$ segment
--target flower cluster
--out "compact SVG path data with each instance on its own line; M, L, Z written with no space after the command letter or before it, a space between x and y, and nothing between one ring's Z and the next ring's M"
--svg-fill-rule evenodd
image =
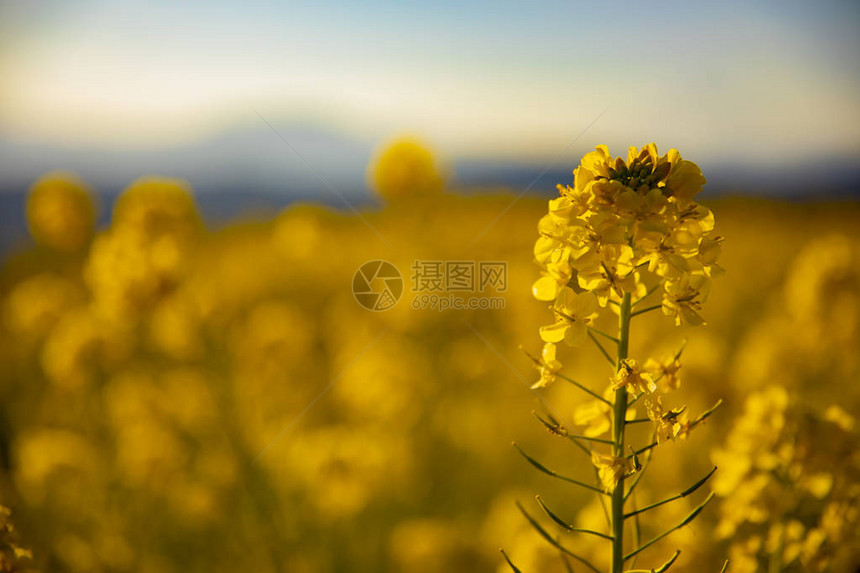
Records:
M150 177L137 180L120 196L114 209L112 227L94 240L87 263L85 276L93 292L95 305L103 315L113 320L121 320L130 315L151 309L156 303L180 284L190 262L194 244L201 229L198 212L189 187L183 180Z
M678 324L702 325L704 321L699 312L709 290L710 280L723 272L717 264L722 238L714 235L714 214L693 200L706 182L697 164L683 159L674 148L661 157L653 143L638 149L630 147L627 160L612 157L605 145L586 155L574 173L574 186L559 186L560 196L550 201L548 213L540 220L534 254L542 273L531 289L538 300L550 302L555 322L539 328L543 347L541 359L533 359L541 375L534 388L543 387L553 382L561 369L556 345L561 342L576 347L586 340L602 306L618 309L625 295L630 295L634 306L662 287L662 303L646 309L637 309L637 313L660 308ZM642 365L633 358L622 358L610 383L610 390L626 389L632 396L644 395L647 415L655 424L658 442L685 436L692 424L683 408L665 409L658 393L679 388L680 352L659 360L649 359ZM609 431L611 417L610 394L579 407L574 416L588 436L599 436Z
M93 234L97 208L88 185L72 173L52 172L41 177L31 186L27 203L27 218L29 230L38 243L57 251L68 254L77 253L87 246Z
M662 311L677 322L696 325L704 322L698 311L707 295L711 278L722 271L717 264L722 238L713 235L714 217L710 211L693 200L706 182L698 166L682 158L675 149L660 157L653 142L637 150L631 146L626 162L620 158L613 159L605 145L584 156L580 166L574 170L574 186L559 186L560 197L550 201L548 214L539 221L539 236L533 251L543 274L533 286L533 294L539 300L554 301L557 323L575 323L587 320L587 315L572 315L565 310L576 299L570 289L589 292L604 307L611 301L619 302L625 293L640 297L647 293L649 283L664 286ZM560 326L541 334L546 342L558 342ZM569 343L580 341L582 337L574 335L562 338ZM582 301L581 310L590 310L590 302Z
M674 320L676 326L705 324L700 312L712 278L723 271L717 264L722 239L714 234L713 213L693 200L706 182L697 164L682 159L675 149L660 157L653 142L638 150L631 147L626 160L612 157L605 145L586 155L574 172L574 186L559 186L560 196L550 201L547 214L539 222L534 254L542 274L532 286L533 297L549 303L555 321L538 329L543 346L540 358L531 357L541 376L531 388L543 388L560 377L593 398L575 408L569 429L553 419L538 418L552 432L574 441L590 457L596 484L567 480L610 497L612 509L605 512L609 534L586 530L611 539L611 572L619 573L627 568L626 562L648 546L649 542L631 551L625 548L625 520L641 511L627 512L625 508L642 476L655 447L666 441L686 438L690 431L708 417L720 404L691 420L685 407L664 406L664 394L680 387L681 349L659 360L651 358L641 362L630 355L632 318L658 309ZM590 338L614 369L606 385L596 390L563 374L557 345L578 346ZM636 447L625 433L626 425L651 422L654 436L644 445ZM617 313L617 334L607 333L600 324L600 310L608 308ZM640 510L645 511L693 493L709 479L713 471L680 494ZM682 526L694 519L713 496L707 498L682 522ZM641 400L648 417L637 418L634 403ZM659 304L643 305L659 289L663 297ZM556 475L525 454L526 459L539 470ZM678 557L677 553L656 570L666 571ZM590 566L587 560L562 547L563 552ZM600 341L615 342L614 355ZM552 520L572 530L545 508ZM551 539L544 529L535 526L545 539ZM535 520L520 506L531 524ZM660 539L675 530L671 529L656 537Z
M853 570L860 539L860 512L857 507L860 500L860 461L855 419L835 404L821 411L804 406L791 398L783 387L771 386L748 397L744 410L722 447L713 453L714 462L721 467L713 488L722 499L717 535L730 540L730 557L733 570L742 572L768 570L793 571L832 571Z

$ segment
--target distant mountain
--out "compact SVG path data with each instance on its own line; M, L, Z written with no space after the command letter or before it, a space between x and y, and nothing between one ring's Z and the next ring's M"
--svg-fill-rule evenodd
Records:
M123 188L131 181L143 175L154 174L188 179L200 192L217 191L238 186L272 190L288 195L305 193L327 187L314 170L345 194L364 193L364 171L371 156L372 146L370 142L353 140L321 129L290 126L276 126L278 134L262 122L259 127L229 130L211 139L158 149L145 149L73 147L15 141L0 136L0 192L23 188L44 172L59 169L74 171L95 187L109 192Z
M262 122L257 127L228 130L210 139L152 150L117 148L97 149L15 141L0 135L0 251L4 251L25 234L24 205L26 190L34 180L47 171L61 169L76 172L97 190L103 207L102 214L104 221L115 196L132 181L141 176L152 174L184 178L191 182L204 216L212 222L229 220L238 215L276 210L297 201L314 201L344 208L344 199L356 206L376 203L365 185L365 172L376 142L352 138L330 130L291 124L273 124L278 133ZM709 180L706 193L711 196L726 194L754 194L798 200L824 198L860 199L860 166L854 158L813 159L804 164L771 166L700 162ZM457 190L505 187L519 192L528 188L531 194L548 195L554 192L556 183L572 182L571 166L562 161L555 165L489 160L458 159L453 166Z

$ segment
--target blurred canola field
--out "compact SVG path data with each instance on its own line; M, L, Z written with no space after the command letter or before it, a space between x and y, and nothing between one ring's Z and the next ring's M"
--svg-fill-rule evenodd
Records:
M318 205L294 205L267 220L239 221L215 230L201 220L189 182L153 177L136 180L117 199L108 228L95 229L97 205L88 185L71 174L50 173L33 184L26 208L33 246L5 255L0 282L0 571L139 572L201 571L380 572L510 571L497 551L501 546L525 572L567 572L556 551L532 531L513 503L533 504L535 491L572 521L600 530L604 515L595 497L536 472L509 446L513 440L563 474L588 478L592 467L568 442L548 436L531 414L544 408L528 387L538 377L519 345L536 354L547 307L529 294L537 273L531 252L546 200L526 196L508 209L518 189L464 194L445 188L445 175L419 141L403 140L384 150L368 172L385 205L354 214ZM643 553L643 562L656 561L680 547L677 570L714 571L728 557L731 571L855 571L860 564L860 455L857 419L860 399L860 204L794 204L752 199L722 199L702 202L717 214L717 232L727 238L720 263L726 270L704 313L708 326L698 328L686 347L678 400L701 412L722 397L725 405L698 431L696 441L668 444L639 488L643 505L685 488L710 464L720 467L710 484L718 497L696 522ZM411 307L410 270L414 260L507 261L508 281L504 309L433 311ZM403 273L406 291L394 309L373 313L359 306L350 290L354 272L362 263L388 259ZM672 353L686 337L686 328L666 328L672 320L656 312L642 317L642 332L669 331L668 338L633 337L631 349L640 354ZM611 374L596 348L584 346L560 356L575 378L603 385ZM683 499L655 510L653 534L686 515L699 499ZM572 418L583 397L558 383L544 393L558 411ZM565 542L604 568L609 555L594 540L565 533Z

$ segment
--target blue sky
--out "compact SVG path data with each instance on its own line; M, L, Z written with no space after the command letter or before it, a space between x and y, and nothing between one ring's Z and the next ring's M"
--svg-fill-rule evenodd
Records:
M589 145L605 142L618 151L653 140L663 147L678 147L687 156L714 161L742 161L776 165L825 157L860 159L860 4L853 2L602 2L242 2L201 1L173 2L4 0L0 12L0 135L15 141L90 148L165 148L211 138L224 131L259 123L255 110L274 121L320 126L356 138L378 141L400 132L420 134L449 156L541 161L554 156L600 113L606 111L582 139Z

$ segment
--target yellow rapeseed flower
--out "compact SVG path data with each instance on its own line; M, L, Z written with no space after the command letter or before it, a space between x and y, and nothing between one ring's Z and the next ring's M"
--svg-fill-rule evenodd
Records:
M530 387L533 389L546 387L555 381L557 372L561 370L562 364L557 358L557 351L555 343L545 343L542 350L541 358L539 359L527 353L540 375L539 379Z
M587 337L588 324L597 308L597 298L591 292L576 293L568 287L563 287L558 294L553 308L557 321L551 325L540 327L540 337L544 342L553 343L564 342L569 345L573 346L581 344Z
M548 213L538 224L539 237L535 245L535 259L543 273L532 289L538 300L553 301L573 280L579 288L595 293L601 306L620 301L626 293L638 298L647 292L645 285L653 279L664 286L665 314L675 317L677 323L704 324L699 312L707 291L707 278L721 274L722 270L717 264L722 238L714 236L714 216L708 209L693 201L706 182L697 164L683 159L674 148L661 157L653 143L639 149L629 148L626 161L612 156L603 144L584 156L574 173L574 185L558 186L560 196L550 201Z
M59 251L72 252L81 250L89 241L93 232L96 215L96 209L91 189L77 176L71 173L53 172L40 177L31 187L27 202L27 219L30 232L36 241Z
M441 192L444 187L444 180L439 170L436 159L426 144L418 139L407 137L388 143L371 163L368 173L368 181L372 189L383 198L391 201L405 198L431 195Z
M602 484L607 493L611 493L614 489L620 479L634 473L635 469L634 460L624 457L618 457L600 454L596 452L592 452L592 462L598 469L598 474Z
M652 358L647 359L643 367L648 372L651 374L655 381L659 379L661 386L668 390L674 390L680 388L680 378L679 371L681 367L680 360L674 355L664 357L659 361Z
M626 388L629 393L633 394L644 393L649 394L654 392L657 387L649 373L643 372L635 359L628 358L621 361L619 369L613 379L612 390L617 390L621 388Z

